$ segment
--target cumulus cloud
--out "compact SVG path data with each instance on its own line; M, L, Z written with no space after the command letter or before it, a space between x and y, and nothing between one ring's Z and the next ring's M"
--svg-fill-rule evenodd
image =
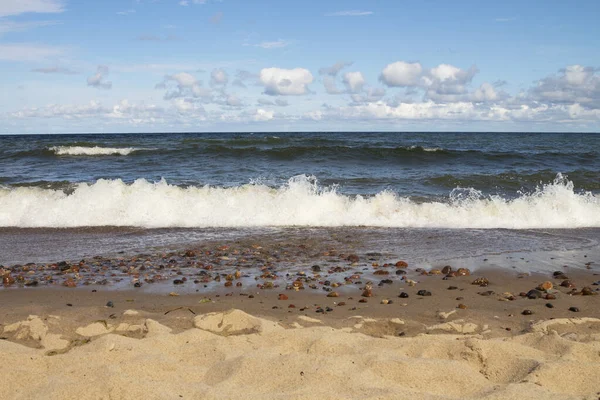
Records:
M228 76L226 72L221 68L217 68L212 70L211 75L211 84L214 85L226 85L228 81Z
M254 81L255 83L258 79L258 75L249 71L245 70L237 70L236 73L236 78L232 83L232 85L240 87L245 88L247 87L246 83Z
M310 71L303 68L286 69L276 68L265 68L260 71L259 78L265 89L265 94L272 95L305 95L308 91L308 84L312 83L314 79Z
M565 68L560 70L558 74L541 79L530 90L529 94L531 99L538 102L543 102L553 104L579 104L584 107L594 109L600 109L600 79L599 70L592 67L586 67L579 65L570 65Z
M64 67L47 67L45 68L40 68L32 69L31 72L41 73L46 74L55 74L74 75L79 73L77 72Z
M408 63L403 61L399 61L388 65L384 68L380 76L380 81L391 87L412 87L421 85L421 80L423 69L420 63Z
M182 72L171 75L165 75L162 82L158 83L155 87L158 89L165 89L167 90L164 96L164 100L170 100L178 98L209 98L212 94L211 90L202 86L202 82L197 79L194 75L186 72Z
M343 76L343 81L349 93L356 93L361 92L366 82L361 72L355 71L357 72L346 72Z
M109 69L108 66L102 65L97 66L97 71L94 75L87 77L87 85L89 86L107 90L112 88L112 82L106 81L106 77L109 73Z
M255 121L268 121L273 119L275 114L274 111L262 109L257 109L253 117L254 122Z
M64 11L64 1L60 0L2 0L0 3L0 17L18 15L26 13L60 13Z

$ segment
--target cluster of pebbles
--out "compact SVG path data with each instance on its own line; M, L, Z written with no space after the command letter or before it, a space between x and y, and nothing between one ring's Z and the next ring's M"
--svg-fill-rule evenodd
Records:
M398 282L405 286L412 287L417 285L416 278L421 281L420 287L426 285L427 280L419 277L437 277L446 281L455 278L469 279L470 269L449 266L427 270L419 268L409 270L407 262L402 260L385 263L380 262L386 257L379 253L367 253L361 257L332 249L320 249L298 244L242 245L209 245L197 249L151 255L147 254L119 258L97 257L76 262L62 262L46 264L29 264L6 267L0 266L0 274L4 287L62 286L72 288L93 285L109 285L121 288L139 288L145 285L154 285L167 288L171 295L179 295L175 290L213 292L235 288L242 289L302 291L307 289L324 292L324 296L334 298L357 295L359 304L368 302L378 288ZM590 296L598 294L599 281L579 289L563 271L556 271L552 277L553 281L546 281L528 291L517 294L508 292L496 293L491 290L483 290L477 293L482 296L495 296L502 301L513 301L519 298L554 300L558 294ZM491 283L484 276L472 280L473 285L485 288ZM433 296L430 290L418 288L416 295L422 297ZM379 304L394 304L393 298L381 298ZM401 299L410 297L405 290L397 295ZM282 292L277 299L284 301L288 300L288 296ZM317 312L329 312L333 309L317 307ZM528 316L534 313L527 309L521 313ZM347 305L344 300L334 303L339 306ZM456 308L464 309L468 307L460 302ZM456 286L449 285L447 290L457 290ZM570 311L579 312L578 307L572 307ZM546 306L553 309L553 304L549 302ZM296 308L291 303L288 308Z

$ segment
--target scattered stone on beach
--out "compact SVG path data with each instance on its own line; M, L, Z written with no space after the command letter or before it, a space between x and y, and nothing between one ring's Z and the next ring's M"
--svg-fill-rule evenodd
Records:
M173 282L174 285L179 285L184 284L184 281L180 279L175 279Z
M406 274L406 271L402 269L397 269L395 273L397 275L402 275Z
M327 297L339 297L339 293L334 291L333 291L329 293L328 292Z
M399 296L401 298L407 298L409 297L408 293L404 292L401 292Z
M77 286L77 283L71 278L67 278L63 284L63 286L64 286L68 287L73 288Z
M456 272L456 276L469 276L471 273L469 269L467 268L459 268Z
M524 309L526 310L523 310L521 314L524 315L532 315L533 313L534 312L528 309Z
M467 306L465 304L459 303L461 304L458 304L457 308L462 309L467 309Z
M557 297L553 294L547 294L543 297L547 300L555 300L556 298Z
M596 295L599 293L594 291L591 288L586 286L587 287L582 288L581 293L582 295L587 296L592 295Z
M569 311L574 312L580 312L580 309L577 307L571 307L570 306Z
M478 292L479 295L484 296L490 296L494 294L495 294L495 292L490 290L491 291L488 291Z
M417 293L418 296L432 296L432 293L430 291L426 290L419 290Z
M295 308L297 307L293 304L290 304L289 303L288 308Z
M482 287L485 287L489 285L489 280L484 277L481 277L476 279L471 283L474 285L478 285Z
M448 265L448 266L443 267L441 271L442 271L442 274L447 275L453 271L453 269L452 267Z
M289 299L287 295L283 294L279 294L278 297L279 300L287 300Z
M384 270L378 270L374 272L374 275L388 275L389 273L388 271Z
M179 294L175 292L171 292L170 291L169 296L174 297L179 296Z
M114 305L113 301L109 301L106 303L106 307L113 308L114 308Z
M390 300L386 299L382 299L380 303L386 305L390 303Z
M542 297L542 293L538 290L534 289L526 293L526 297L529 299L538 299Z
M395 263L395 267L398 268L406 268L408 267L408 263L405 261L400 260Z
M554 305L551 303L547 303L544 305L548 308L554 308Z
M311 268L312 271L315 272L321 272L321 267L318 265L313 265Z
M359 262L360 259L359 259L358 255L354 254L349 254L351 255L347 256L346 260L352 263L356 263Z
M441 270L437 269L434 269L430 270L428 274L431 275L440 275L442 274Z
M446 289L449 290L456 290L459 288L456 286L450 286Z
M363 298L359 300L359 303L367 303L367 299L365 298Z
M542 283L535 289L542 291L547 291L552 289L553 287L553 286L552 282L548 281L546 281Z
M568 288L573 288L575 287L574 283L570 280L566 279L561 282L560 286Z
M195 257L196 255L196 253L192 250L187 250L184 254L185 257Z
M372 286L370 285L366 285L361 295L363 297L372 297Z

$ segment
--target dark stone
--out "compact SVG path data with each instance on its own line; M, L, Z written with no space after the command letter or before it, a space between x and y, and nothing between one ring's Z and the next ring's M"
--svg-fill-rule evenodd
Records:
M399 296L401 298L407 298L410 296L405 292L401 292Z
M425 290L419 290L417 293L418 296L430 296L433 294L429 291Z
M318 265L313 265L311 268L313 272L321 272L321 267Z
M352 263L358 262L359 261L359 257L355 254L351 254L345 259L348 261Z
M534 289L527 292L526 297L530 299L537 299L542 297L542 293L539 291Z
M581 310L577 307L571 307L570 306L569 311L574 312L578 312Z
M402 275L406 274L406 271L401 269L397 269L395 273L397 275Z
M173 282L174 285L179 285L184 283L184 281L180 279L175 279Z
M385 279L381 281L380 284L391 284L394 282L390 279Z
M448 290L456 290L459 288L455 286L450 286L449 285Z
M106 307L114 308L114 303L112 301L108 301L106 304Z
M554 305L551 303L547 303L544 305L548 308L554 308Z
M135 282L134 285L134 287L138 288L142 286L142 283L140 282Z
M527 309L523 311L522 314L523 315L532 315L533 313L533 311Z

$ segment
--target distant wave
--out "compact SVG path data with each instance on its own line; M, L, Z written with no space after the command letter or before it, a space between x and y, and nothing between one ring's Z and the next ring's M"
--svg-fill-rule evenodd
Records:
M121 148L115 148L95 146L91 147L79 146L53 146L48 149L56 155L63 156L67 155L70 156L92 156L115 155L128 155L136 151L143 150L143 149L133 147Z
M150 228L169 227L250 227L273 226L332 226L430 227L449 228L510 228L514 229L600 227L600 198L590 193L576 193L571 182L559 175L554 182L545 185L532 192L511 200L496 196L485 196L473 189L454 189L446 202L437 201L418 203L386 190L370 197L341 195L334 187L320 187L314 177L301 175L291 178L283 187L273 188L258 183L229 188L203 186L184 188L168 184L165 180L154 183L140 179L128 185L120 180L100 180L92 184L81 183L67 193L57 190L32 187L0 188L0 227L72 227L95 226L134 226Z

